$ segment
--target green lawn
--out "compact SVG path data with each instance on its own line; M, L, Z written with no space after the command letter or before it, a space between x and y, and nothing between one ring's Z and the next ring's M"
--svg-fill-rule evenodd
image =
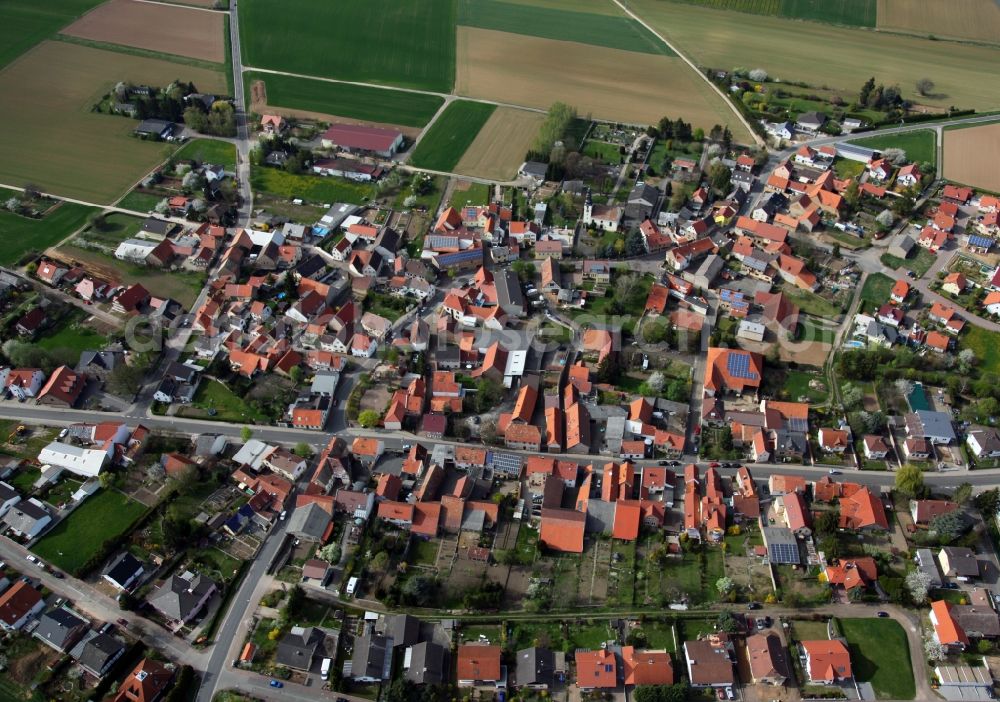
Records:
M829 328L820 326L813 321L807 318L803 318L800 322L798 337L800 340L804 339L821 343L832 343L834 339L835 331Z
M572 648L571 650L579 648L586 649L598 649L605 641L616 638L610 631L607 620L596 620L583 623L570 625L569 636Z
M829 639L826 621L792 620L793 637L796 641L817 640L825 640Z
M819 374L810 373L790 370L786 372L784 390L787 392L789 401L798 401L798 397L808 396L810 403L820 403L825 401L828 396L828 392L814 390L809 387L809 382L815 378L825 383L825 379Z
M138 217L120 213L110 213L104 217L104 223L100 226L91 226L79 235L77 239L83 239L113 250L123 241L136 235L141 228L143 220Z
M148 212L154 209L163 198L162 196L140 192L134 189L124 196L117 204L120 208L127 209L139 212Z
M42 559L69 573L76 573L92 556L98 552L105 541L125 533L142 516L146 509L143 505L114 490L102 490L89 498L37 542L32 550Z
M854 178L860 175L864 172L866 167L865 163L844 158L838 158L834 164L834 169L836 176L840 179Z
M6 481L20 492L24 494L30 493L34 484L41 476L41 469L29 465L20 468L14 476Z
M906 634L900 625L894 620L873 618L853 618L838 620L849 646L853 671L856 679L862 682L870 682L879 699L907 700L915 697L915 683Z
M475 139L482 127L496 109L495 105L462 100L453 101L430 127L412 153L410 159L412 165L428 169L448 172L452 170Z
M236 148L234 144L223 141L211 139L194 139L177 150L173 156L177 161L190 159L203 163L221 166L231 172L236 170Z
M440 543L434 540L415 539L411 541L409 559L410 562L416 565L426 565L433 566L436 562L438 551L440 547Z
M629 51L672 56L673 52L635 20L622 16L610 16L594 13L508 2L500 0L460 0L459 7L458 24L462 25L556 40L568 41Z
M84 225L88 216L96 209L72 203L62 203L41 219L34 219L14 214L5 210L0 211L0 265L13 265L27 252L32 250L40 252L64 239ZM0 193L0 197L5 201L15 193L4 188Z
M914 247L916 253L911 257L904 259L892 255L887 253L880 256L880 262L884 265L890 268L897 269L901 268L913 271L918 277L922 277L936 260L935 254L921 247Z
M888 148L899 148L905 150L908 162L924 162L935 164L936 160L935 135L933 131L924 129L898 134L876 136L855 140L852 143L869 148L880 150Z
M1000 373L1000 334L969 324L960 341L961 348L968 348L974 351L978 360L978 364L983 373Z
M781 289L785 296L803 312L807 314L828 319L833 319L841 314L840 308L815 293L790 285L786 285Z
M0 25L0 67L6 65L33 46L72 22L75 18L99 4L101 0L48 0L41 2L34 0L6 0L2 3L3 21Z
M426 0L406 3L395 0L339 0L335 2L316 2L312 0L249 0L240 6L241 43L247 65L302 74L444 92L452 90L455 68L455 0Z
M212 379L203 381L200 385L190 406L180 408L177 416L211 416L214 420L239 423L258 421L265 421L266 417L245 402L220 381ZM213 409L216 414L209 414Z
M374 187L369 184L357 183L340 178L293 174L275 168L253 167L251 175L251 183L254 190L287 199L300 198L313 202L328 203L344 202L354 204L362 204L370 200L374 194Z
M890 294L895 281L893 278L881 273L876 273L868 276L862 289L861 294L861 300L880 306L889 301Z
M463 190L458 189L457 187L453 189L449 204L456 208L468 205L488 205L491 194L491 186L485 183L469 182L467 188Z
M421 127L426 125L445 101L441 97L368 86L333 83L311 79L249 71L244 74L244 81L248 87L254 80L265 80L268 104L279 107L302 110L346 118L395 124L404 126Z
M87 350L100 350L107 344L107 338L93 329L84 325L82 318L83 314L74 313L65 320L51 333L36 340L35 344L41 348L48 350L64 348L71 349L75 352L81 353Z
M623 160L618 146L610 143L594 140L587 140L584 145L583 155L612 164L618 164Z

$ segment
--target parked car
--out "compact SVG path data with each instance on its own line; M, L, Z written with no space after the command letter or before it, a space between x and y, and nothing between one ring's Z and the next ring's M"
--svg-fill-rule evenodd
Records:
M886 611L878 611L877 613L877 617L882 618L887 618L891 615Z
M271 679L269 682L269 685L274 688L283 688L283 682L280 681L275 679Z
M757 602L750 602L747 606L748 610L758 610L762 608L761 604Z

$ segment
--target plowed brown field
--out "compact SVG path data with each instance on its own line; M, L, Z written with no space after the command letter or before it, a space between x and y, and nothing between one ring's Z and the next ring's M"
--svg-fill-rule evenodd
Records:
M496 180L508 180L514 177L544 118L544 114L513 108L499 107L492 114L455 167L455 171L461 174Z
M1000 192L1000 170L997 166L1000 161L1000 123L955 130L944 131L944 175L946 179L994 192Z
M220 63L225 62L224 24L227 15L188 8L128 0L110 0L85 15L64 30L64 34L92 40L117 44Z

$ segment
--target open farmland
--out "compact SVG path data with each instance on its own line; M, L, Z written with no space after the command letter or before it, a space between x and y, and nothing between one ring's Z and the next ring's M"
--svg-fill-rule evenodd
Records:
M715 124L729 124L737 142L747 142L750 137L721 98L678 58L618 50L468 27L459 27L456 93L547 110L553 102L560 101L576 107L579 114L601 119L637 124L653 124L663 116L680 117L706 129Z
M854 26L876 27L877 0L673 0L679 2L717 9L729 10L741 12Z
M499 0L460 0L458 22L462 25L558 40L571 41L617 49L645 53L672 55L670 49L635 20L623 16L611 17L594 13L544 7L536 7Z
M0 265L12 266L29 250L42 251L64 239L83 226L89 214L96 210L85 206L72 203L61 203L40 219L35 219L18 215L4 210L0 212ZM2 189L0 195L4 200L16 195L13 191Z
M98 4L101 0L47 0L43 3L36 0L2 0L2 22L0 22L0 67L4 66L33 46L47 38L82 14Z
M332 82L256 72L248 72L243 75L250 93L253 110L259 114L269 109L276 110L288 116L297 115L324 118L329 121L340 118L346 118L370 123L387 124L419 128L426 125L445 101L441 97L382 88ZM264 87L262 91L252 86L261 81Z
M932 164L936 163L936 142L935 133L930 129L909 132L871 137L853 140L852 143L869 148L880 150L891 148L897 148L902 149L906 152L907 160L915 162L927 162Z
M119 81L163 86L176 79L193 82L200 90L220 94L226 91L225 76L220 72L60 42L45 42L0 72L0 94L4 95L8 118L6 128L0 132L0 182L15 184L34 182L47 191L99 203L110 203L165 158L170 148L165 144L138 140L131 136L137 122L128 118L92 113L88 108Z
M496 180L508 180L514 177L534 139L539 127L545 118L544 114L507 107L498 107L486 122L475 139L458 162L454 170L461 174Z
M451 171L459 161L496 109L496 105L461 100L451 103L431 126L414 149L409 161L412 165L433 170Z
M506 0L514 4L527 5L534 7L542 7L560 10L566 10L599 14L609 16L623 16L624 14L616 4L609 0Z
M220 63L225 62L224 31L225 15L188 8L130 0L109 0L63 30L64 34L91 40L117 44Z
M874 36L869 31L710 9L660 0L628 0L630 8L701 66L729 70L739 66L764 69L785 81L803 81L813 85L856 91L871 76L884 85L899 84L905 97L916 98L915 81L926 76L936 83L934 98L920 98L920 102L943 108L953 105L964 108L995 109L1000 102L1000 81L996 80L995 67L1000 61L1000 49L935 41L899 35L881 34ZM837 57L833 60L802 60L806 57Z
M994 192L1000 192L1000 170L997 166L1000 161L1000 123L962 129L944 131L944 175L946 179Z
M1000 7L995 0L962 0L958 2L928 2L924 0L878 0L878 28L941 37L950 37L995 43L1000 42Z
M317 2L313 0L246 0L240 6L240 30L245 63L250 67L268 68L309 75L393 85L442 92L449 92L453 83L455 56L454 36L455 0L423 0L419 2L400 2L396 0L338 0L334 2Z

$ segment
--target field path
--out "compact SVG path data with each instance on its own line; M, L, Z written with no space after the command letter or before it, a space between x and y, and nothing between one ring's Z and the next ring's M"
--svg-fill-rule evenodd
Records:
M179 6L188 9L217 13L228 14L229 10L217 9L210 7L205 7L183 3L173 2L166 2L162 0L133 0L136 2L158 5L163 5L175 7Z
M766 146L765 142L754 130L748 121L729 100L728 96L699 69L696 64L641 17L635 13L621 0L612 0L621 10L655 36L689 66L691 70L710 86L746 129L759 146Z
M297 78L313 80L337 84L343 84L418 94L437 96L447 101L454 100L457 96L453 93L438 92L420 89L399 87L359 81L351 81L256 67L244 66L243 71L287 76ZM470 97L462 95L462 99L467 101L476 102L537 112L544 114L547 110L511 103L481 98ZM437 115L426 125L428 126L436 119Z

